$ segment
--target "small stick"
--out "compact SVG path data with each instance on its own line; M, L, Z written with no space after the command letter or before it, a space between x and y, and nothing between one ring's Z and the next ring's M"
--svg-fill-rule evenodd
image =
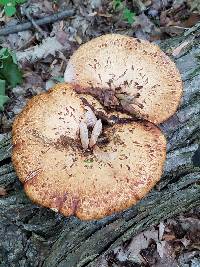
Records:
M74 11L72 10L66 10L57 13L53 15L47 16L45 17L34 21L38 26L42 25L55 22L61 20L66 17L69 17L74 15ZM32 23L33 22L25 22L27 23L18 24L13 26L9 26L4 28L0 30L0 36L4 36L10 34L19 32L24 31L30 29L34 27Z
M38 24L37 26L37 24L30 14L25 8L24 11L24 12L26 16L30 21L34 27L41 35L42 36L45 38L47 37L47 33L42 30Z

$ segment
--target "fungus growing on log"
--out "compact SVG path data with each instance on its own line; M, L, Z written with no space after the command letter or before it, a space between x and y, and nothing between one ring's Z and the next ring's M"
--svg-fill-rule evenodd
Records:
M178 70L175 65L170 59L158 46L147 41L137 39L117 34L107 34L94 39L80 46L70 59L67 66L64 77L66 82L77 84L80 91L92 94L99 98L104 105L115 110L117 108L141 119L145 119L156 124L158 124L166 120L175 113L179 104L182 93L182 81Z
M15 120L13 127L13 153L12 158L17 173L24 186L27 195L35 202L67 216L74 215L81 219L98 219L130 207L147 194L161 177L166 154L166 139L162 133L156 125L164 121L174 114L179 104L182 93L182 83L180 75L173 62L155 45L148 42L116 34L109 34L94 39L83 45L72 55L65 72L65 78L66 84L61 84L43 94L33 97Z
M60 212L66 216L74 215L81 219L98 219L129 207L145 196L161 177L166 151L166 141L164 136L156 126L149 122L137 122L123 117L119 118L115 111L115 123L109 123L109 114L105 110L103 116L101 111L102 105L92 96L77 93L74 89L74 85L60 84L51 90L32 98L15 120L13 127L13 151L12 158L18 177L24 185L25 193L36 203ZM104 119L99 118L98 114L102 115Z

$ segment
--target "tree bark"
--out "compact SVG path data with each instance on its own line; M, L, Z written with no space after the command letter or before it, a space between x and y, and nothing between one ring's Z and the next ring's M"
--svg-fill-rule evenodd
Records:
M0 186L7 189L8 195L0 197L0 267L7 266L21 267L25 266L62 267L79 267L98 266L97 262L102 256L108 253L119 244L128 240L137 233L160 221L200 205L200 90L199 86L200 68L198 57L200 53L199 42L199 24L181 37L168 40L160 44L163 50L170 54L184 42L188 42L175 59L174 59L181 73L184 83L184 95L179 109L175 115L166 122L160 126L168 140L167 155L165 170L160 182L156 186L148 195L136 205L126 211L95 221L83 222L74 217L66 218L47 209L39 207L31 203L25 195L23 189L16 176L10 158L12 150L11 141L11 134L5 134L0 137Z

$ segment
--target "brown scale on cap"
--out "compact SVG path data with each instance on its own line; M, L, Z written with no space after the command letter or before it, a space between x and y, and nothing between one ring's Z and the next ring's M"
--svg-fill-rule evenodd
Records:
M72 56L69 61L65 73L65 81L71 83L77 84L80 91L88 92L96 96L104 105L115 109L120 106L122 110L138 117L152 122L158 124L166 120L175 113L178 107L182 93L182 83L180 75L175 65L165 53L161 51L158 46L145 41L117 34L107 34L94 39L81 46Z
M99 102L91 96L78 94L74 90L74 85L60 84L48 92L34 97L30 100L24 109L15 120L13 127L13 151L12 160L19 178L24 185L27 195L36 203L60 212L66 216L75 215L81 219L98 219L129 207L145 196L161 177L166 151L166 140L160 130L153 124L141 122L118 123L110 122L110 117ZM82 121L86 122L89 139L94 129L98 136L93 144L83 148L80 138L80 125ZM115 112L110 114L115 116L115 122L122 121L126 122L131 118L123 115L119 118L119 113ZM101 132L98 124L100 120L97 114L101 114L105 121L108 119L108 124L104 125ZM88 110L93 112L88 121ZM89 121L92 117L93 122Z

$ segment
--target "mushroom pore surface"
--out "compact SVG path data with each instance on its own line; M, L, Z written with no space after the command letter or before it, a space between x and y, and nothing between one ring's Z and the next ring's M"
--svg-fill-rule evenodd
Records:
M160 130L154 125L148 122L131 122L121 119L120 123L111 124L107 123L100 132L96 144L84 150L80 138L81 121L85 123L85 112L92 112L88 107L87 101L92 105L94 112L103 108L93 97L76 93L72 85L61 84L46 93L33 97L15 120L13 127L13 151L12 160L19 178L24 185L26 193L34 202L58 211L67 216L74 215L82 219L98 219L129 207L145 196L161 177L166 151L166 140ZM94 122L87 124L95 125L100 120L92 115ZM89 139L91 134L90 130Z
M141 40L126 36L117 34L108 34L96 38L80 46L70 59L65 72L65 81L71 83L77 84L80 91L89 92L94 95L98 96L102 103L109 108L120 109L139 118L145 119L154 123L158 124L166 120L175 113L179 104L182 93L182 81L178 70L175 65L165 53L161 51L158 46L147 41Z

